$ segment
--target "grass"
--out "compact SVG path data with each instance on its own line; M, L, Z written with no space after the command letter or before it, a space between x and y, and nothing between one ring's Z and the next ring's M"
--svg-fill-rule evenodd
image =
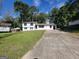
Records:
M32 49L32 48L35 44L41 37L43 35L44 31L32 31L28 32L22 32L16 33L13 35L7 37L1 38L0 43L0 56L5 56L9 58L10 59L21 59L21 58L28 50ZM1 37L3 35L4 37L3 33L2 35L0 34ZM8 34L10 34L9 32Z
M75 35L79 36L79 31L70 32L73 33L71 34Z
M14 33L0 33L0 38L2 38L7 37L12 35Z

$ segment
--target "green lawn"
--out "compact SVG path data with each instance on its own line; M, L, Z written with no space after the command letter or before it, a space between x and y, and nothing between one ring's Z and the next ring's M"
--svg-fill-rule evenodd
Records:
M77 32L72 32L72 34L79 36L79 31L75 31Z
M8 37L9 36L13 34L14 33L0 33L0 38Z
M40 39L44 32L45 31L31 31L29 32L22 32L14 33L13 35L2 38L0 38L0 56L5 56L9 58L10 59L21 59L21 58L28 50L32 49L32 48L36 42ZM3 35L4 37L5 33L4 35L3 32L1 36L1 32L0 35L1 37ZM12 33L8 33L6 34L10 34Z

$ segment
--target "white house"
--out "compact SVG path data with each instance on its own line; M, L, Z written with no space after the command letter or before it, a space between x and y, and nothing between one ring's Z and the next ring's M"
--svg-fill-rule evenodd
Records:
M34 22L23 22L22 25L22 30L24 31L37 30L54 30L54 28L55 24L50 24L48 20L45 22L47 23L41 24Z
M69 25L79 25L79 20L74 20L76 21L69 22Z
M10 29L11 25L12 24L6 23L0 23L0 32L9 32L11 28Z

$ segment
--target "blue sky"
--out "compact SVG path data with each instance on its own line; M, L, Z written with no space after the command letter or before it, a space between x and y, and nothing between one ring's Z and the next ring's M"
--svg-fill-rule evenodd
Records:
M56 7L59 8L68 0L21 0L24 2L30 5L31 7L31 5L35 5L39 10L41 12L48 13L51 9L52 8ZM10 15L15 17L16 16L18 15L15 13L14 14L14 9L13 4L15 0L4 0L3 2L3 6L1 14L3 15L1 16L4 16L8 14L10 14Z

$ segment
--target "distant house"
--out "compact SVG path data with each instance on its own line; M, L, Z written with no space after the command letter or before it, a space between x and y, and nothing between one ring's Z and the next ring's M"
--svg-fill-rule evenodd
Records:
M34 22L23 22L22 25L22 30L24 31L37 30L54 30L54 28L55 24L53 23L50 24L48 20L47 19L46 23L38 24L40 23Z
M67 28L74 29L79 29L79 20L74 20L76 21L69 22L69 27Z
M0 25L0 32L9 32L11 29L11 24L9 23L1 22Z
M69 25L79 25L79 20L74 20L76 21L69 22Z

